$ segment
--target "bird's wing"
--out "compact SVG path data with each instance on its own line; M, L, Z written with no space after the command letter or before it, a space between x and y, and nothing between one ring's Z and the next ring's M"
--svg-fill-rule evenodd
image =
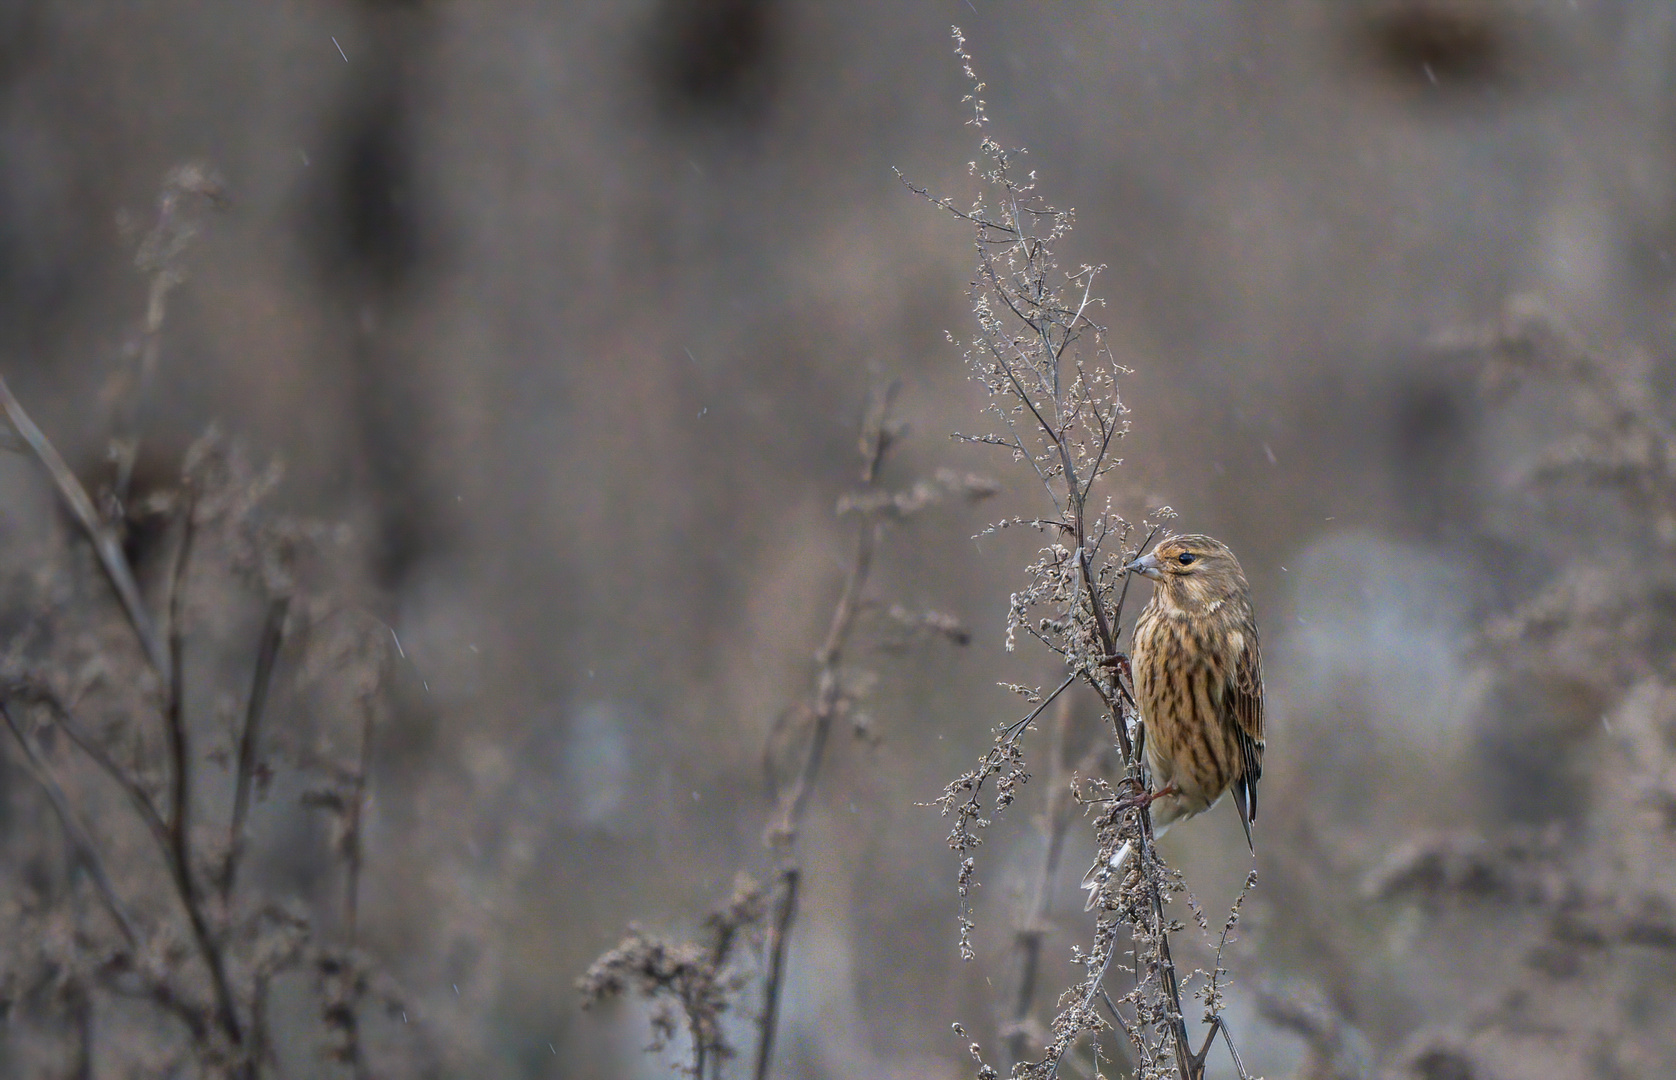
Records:
M1235 785L1235 800L1250 845L1250 823L1255 820L1257 812L1257 784L1261 777L1261 760L1264 747L1263 728L1264 712L1260 647L1255 627L1249 624L1244 629L1245 646L1237 660L1232 682L1231 704L1235 742L1241 753L1243 769Z

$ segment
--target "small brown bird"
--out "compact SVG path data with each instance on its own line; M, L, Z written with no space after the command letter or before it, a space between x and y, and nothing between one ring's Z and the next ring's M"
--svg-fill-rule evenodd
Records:
M1249 845L1263 751L1263 695L1258 634L1246 579L1234 554L1222 543L1202 534L1172 537L1123 569L1149 577L1155 584L1153 598L1135 622L1131 660L1136 701L1145 730L1144 752L1156 789L1150 796L1155 835L1161 835L1174 823L1206 811L1231 789ZM1127 844L1106 863L1095 864L1082 881L1092 909L1107 876L1123 867L1132 854Z

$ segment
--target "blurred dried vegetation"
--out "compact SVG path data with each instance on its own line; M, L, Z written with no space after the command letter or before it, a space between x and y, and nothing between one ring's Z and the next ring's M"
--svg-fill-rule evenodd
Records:
M1021 4L795 0L453 5L354 0L277 5L0 4L0 354L17 452L0 455L0 744L0 1074L13 1077L250 1075L649 1076L751 1046L779 954L771 1076L971 1076L970 1043L1027 1064L1055 1042L1051 991L1086 977L1075 876L1093 855L1069 782L1121 771L1094 691L1072 686L1043 713L1012 813L991 820L965 963L946 825L928 805L1012 716L997 684L1056 687L1062 658L1005 651L1002 613L1043 539L1030 527L991 531L954 496L985 493L1003 517L1033 521L1042 484L1024 468L972 488L991 448L942 441L980 407L943 335L970 326L968 250L889 171L966 205L971 138L945 31L959 21L986 65L994 126L1077 216L1063 265L1105 264L1106 340L1134 411L1113 509L1135 520L1162 503L1239 551L1260 609L1272 722L1254 888L1225 942L1222 922L1252 867L1231 811L1173 831L1158 852L1191 889L1169 904L1180 970L1212 972L1249 1073L1341 1080L1612 1080L1676 1072L1676 359L1676 12L1662 0L1320 0ZM859 490L853 464L874 365L901 375L891 453ZM831 642L858 546L883 528L855 634ZM573 980L640 921L597 976L637 993L583 1018ZM815 754L819 783L801 784L821 723L861 733ZM667 1047L643 1056L648 1019ZM1060 1075L1092 1075L1078 1049Z

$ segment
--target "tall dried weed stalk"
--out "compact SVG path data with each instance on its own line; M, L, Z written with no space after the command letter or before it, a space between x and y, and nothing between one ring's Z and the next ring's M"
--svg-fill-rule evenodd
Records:
M879 547L891 528L947 501L977 501L995 494L996 485L982 477L940 470L899 490L884 485L885 462L906 428L891 415L895 383L874 386L861 424L857 486L838 500L837 514L854 521L854 550L823 641L815 653L808 696L779 713L765 740L764 760L772 809L762 837L773 867L767 885L741 871L731 900L705 918L706 938L696 942L675 942L632 926L626 939L597 959L577 982L585 1008L632 993L652 1003L650 1052L663 1052L684 1038L688 1056L676 1069L699 1080L721 1077L738 1053L727 1036L731 1018L754 1004L755 1018L745 1023L751 1033L750 1076L764 1080L770 1075L786 976L787 947L797 915L804 873L800 836L835 726L847 725L856 741L875 745L881 737L864 705L877 675L858 659L858 638L892 654L934 638L962 647L971 637L956 617L936 610L917 611L867 595Z
M1052 689L1010 686L1032 707L1022 718L1001 728L976 766L949 785L938 803L955 822L948 841L959 857L960 945L964 957L973 957L971 893L976 884L976 852L993 817L1014 803L1028 775L1022 742L1048 707L1077 682L1096 694L1121 754L1122 780L1116 787L1091 779L1079 795L1094 816L1101 860L1131 842L1139 854L1126 876L1102 886L1094 942L1074 954L1086 977L1062 995L1039 1058L1015 1063L1011 1075L1019 1080L1051 1080L1080 1044L1089 1043L1098 1069L1101 1035L1116 1026L1135 1077L1198 1080L1214 1036L1227 1033L1222 1017L1220 969L1201 986L1207 1035L1199 1050L1190 1048L1182 1002L1183 980L1172 959L1167 902L1184 888L1179 874L1159 860L1145 798L1150 782L1138 746L1145 735L1130 692L1128 658L1120 648L1129 578L1122 569L1160 529L1153 521L1131 522L1116 510L1107 476L1121 461L1114 453L1129 427L1117 380L1124 374L1095 315L1102 305L1093 292L1099 266L1062 270L1056 252L1073 227L1072 212L1049 205L1035 190L1035 172L1019 173L1020 151L1007 149L990 135L980 83L957 27L956 50L972 89L967 99L981 140L982 163L970 166L981 187L970 209L910 188L974 228L978 270L970 293L978 332L963 348L968 370L987 395L992 430L955 438L999 448L1038 480L1047 509L1037 515L999 520L988 531L1026 526L1047 536L1009 607L1006 646L1031 638L1063 661L1066 677ZM998 1076L973 1042L980 1078ZM1153 515L1159 523L1172 515L1165 507ZM1132 973L1117 990L1119 968Z
M257 467L213 430L173 466L145 467L140 437L158 369L168 294L186 280L184 258L201 225L193 204L222 199L220 182L203 166L171 172L137 261L152 284L144 323L105 395L113 426L109 464L91 493L1 379L0 400L17 452L37 465L47 513L6 553L0 626L0 715L4 720L4 826L0 833L0 1065L8 1075L234 1077L278 1076L282 1055L314 1076L323 1057L338 1075L369 1077L377 1072L361 1034L365 1010L377 1003L407 1016L391 983L355 945L372 742L381 716L390 632L344 599L345 531L288 518L267 508L281 471ZM325 835L315 850L254 842L263 820L285 826L297 815L273 804L282 799L325 817ZM313 1024L274 1029L274 989L288 978L290 999L312 998ZM422 1073L418 1059L398 1051L380 1065Z

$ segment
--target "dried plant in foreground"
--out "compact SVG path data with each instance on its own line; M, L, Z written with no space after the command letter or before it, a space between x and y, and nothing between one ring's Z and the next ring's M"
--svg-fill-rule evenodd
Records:
M380 713L387 634L380 625L298 585L298 566L332 531L267 517L260 508L278 473L256 471L212 434L189 452L179 487L148 492L143 510L171 522L165 618L152 617L128 558L82 488L1 381L0 400L21 439L38 455L97 552L112 596L106 601L67 538L37 557L35 618L8 641L0 677L0 711L19 759L47 802L68 850L68 874L9 896L24 932L32 919L63 921L68 955L31 955L23 933L4 966L6 1000L37 998L40 978L66 979L85 1008L111 998L147 1001L176 1023L154 1032L162 1059L213 1076L255 1077L275 1060L267 1006L272 981L288 971L312 971L318 985L324 1056L370 1076L358 1033L359 1013L369 997L401 1009L399 998L355 946L364 803L373 728ZM308 910L249 884L250 818L278 774L302 785L302 804L328 814L333 842L320 856L344 882L337 934L321 936ZM242 666L217 635L251 605L261 613L243 694L216 688L222 672ZM296 666L284 686L288 707L307 701L312 724L269 716L284 653ZM204 679L191 674L189 642L203 642ZM192 701L221 700L215 720L193 715Z
M978 331L964 349L969 371L988 396L994 430L955 438L998 447L1034 474L1046 497L1046 513L1000 521L990 528L1029 527L1048 536L1009 605L1007 646L1030 637L1061 659L1067 675L1053 690L1010 686L1033 707L1020 719L1001 728L975 767L949 785L937 803L955 822L948 841L961 860L958 878L961 953L972 958L970 894L976 883L975 853L992 816L1012 805L1028 775L1021 741L1045 710L1075 682L1097 694L1121 754L1123 777L1118 789L1094 782L1082 796L1095 814L1102 862L1128 842L1138 854L1129 872L1103 889L1093 946L1074 955L1087 975L1063 995L1041 1058L1014 1065L1012 1077L1050 1080L1085 1037L1093 1040L1114 1024L1124 1032L1138 1077L1201 1078L1211 1042L1219 1032L1234 1051L1220 1012L1220 981L1209 983L1204 1046L1192 1050L1183 1016L1181 980L1171 956L1166 903L1182 887L1179 876L1158 859L1145 795L1151 786L1138 746L1144 735L1128 685L1128 657L1119 649L1129 577L1121 569L1159 532L1159 524L1129 521L1117 512L1103 480L1120 462L1114 450L1129 428L1117 381L1124 374L1092 314L1101 304L1092 292L1099 266L1061 270L1054 251L1072 229L1072 214L1049 205L1034 189L1035 174L1018 175L1018 155L990 137L980 83L957 27L956 48L971 86L972 124L981 134L980 194L967 211L909 184L911 190L974 227L978 271L970 293ZM1106 983L1125 948L1125 936L1133 954L1134 989L1114 998ZM972 1043L982 1078L997 1075Z
M0 924L0 1009L7 1017L4 1064L52 1075L90 1075L96 1058L118 1051L131 1075L253 1078L278 1072L277 1044L309 1039L353 1077L374 1075L360 1030L369 1003L403 1009L390 981L355 946L370 742L383 709L386 628L339 600L344 531L279 516L264 505L281 477L278 468L258 469L213 431L188 450L176 477L139 479L134 468L144 416L138 400L117 402L109 483L91 494L1 379L0 406L21 452L34 460L64 510L9 553L0 680L5 766L29 782L7 786ZM327 816L331 842L318 853L317 877L343 886L334 901L273 889L274 876L250 872L263 851L253 844L258 808L279 787ZM154 281L134 381L116 381L138 399L158 367L166 297L185 277L180 263L193 231L177 216L187 195L221 196L210 171L194 166L172 172L140 261ZM274 1030L272 993L276 980L294 973L313 985L313 1031ZM295 867L307 853L287 850L283 861Z

